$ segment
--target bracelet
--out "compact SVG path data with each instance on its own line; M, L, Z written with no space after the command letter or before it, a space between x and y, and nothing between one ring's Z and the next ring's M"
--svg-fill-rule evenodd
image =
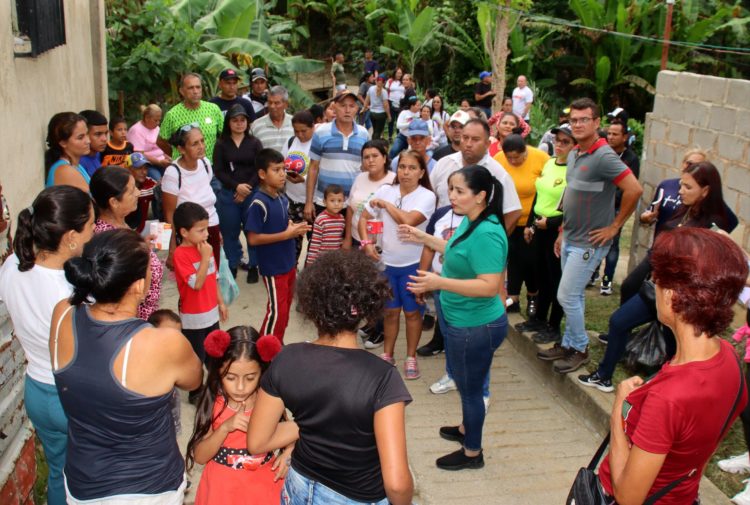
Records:
M361 240L359 249L363 249L368 245L372 245L373 243L373 241L369 240Z

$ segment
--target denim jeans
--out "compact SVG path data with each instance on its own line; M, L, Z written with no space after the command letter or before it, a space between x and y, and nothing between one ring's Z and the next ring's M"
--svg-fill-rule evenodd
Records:
M609 320L608 338L605 355L599 365L597 372L601 378L610 379L618 362L625 355L626 346L631 330L641 325L654 320L653 314L640 295L635 295L612 314Z
M482 432L485 416L485 410L482 394L483 385L491 366L494 354L506 336L508 323L506 313L488 324L470 327L458 327L448 324L445 336L447 358L451 361L452 373L461 397L463 423L465 430L464 448L473 451L482 449Z
M445 336L447 331L447 323L445 320L440 302L440 291L436 291L434 294L434 300L438 324L442 335ZM449 378L453 379L448 350L449 343L447 339L444 336L443 343L444 351L446 359L445 371ZM490 398L490 393L489 385L490 381L490 370L488 369L483 386L483 397Z
M66 505L66 497L63 473L67 447L68 421L60 401L56 386L39 382L25 375L24 401L26 410L29 418L42 444L49 469L47 501L49 505Z
M611 282L612 282L619 258L619 243L621 234L619 231L615 237L614 237L605 259L604 278Z
M246 213L252 199L252 194L245 198L243 202L239 204L234 202L234 193L230 190L222 187L217 196L217 200L215 205L219 218L219 223L222 236L224 249L230 268L236 269L238 266L243 254L242 246L240 240L240 235L244 229Z
M284 484L281 494L281 505L359 505L363 504L378 505L388 505L388 499L384 498L376 502L362 502L348 498L320 483L306 477L295 471L294 468L290 468L284 480Z
M408 148L408 142L406 137L402 134L398 133L392 144L391 148L389 152L389 157L392 161L398 156L400 152Z
M562 275L557 295L558 300L566 315L566 328L562 340L562 346L575 349L582 352L587 348L589 340L585 328L584 316L585 310L585 288L594 270L601 262L608 250L608 246L587 248L572 246L563 241L561 251Z

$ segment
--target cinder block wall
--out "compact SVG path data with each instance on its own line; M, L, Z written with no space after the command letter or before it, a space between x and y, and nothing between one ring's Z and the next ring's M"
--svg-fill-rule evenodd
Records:
M710 159L721 173L725 200L741 221L731 237L746 250L750 252L750 81L671 71L663 71L658 74L654 110L646 116L646 126L640 180L645 190L638 214L650 203L656 186L664 179L679 177L680 166L685 151L693 147L699 147L708 151ZM633 268L642 257L652 242L653 228L639 225L637 219L634 225L628 269Z

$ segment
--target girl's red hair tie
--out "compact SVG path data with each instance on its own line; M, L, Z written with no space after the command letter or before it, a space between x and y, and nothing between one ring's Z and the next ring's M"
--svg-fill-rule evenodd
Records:
M264 362L269 362L281 351L282 347L281 341L275 336L271 334L261 336L256 343L256 347L259 355Z
M214 358L219 358L223 357L230 343L231 338L228 332L221 330L212 330L207 336L204 341L204 347L206 354Z

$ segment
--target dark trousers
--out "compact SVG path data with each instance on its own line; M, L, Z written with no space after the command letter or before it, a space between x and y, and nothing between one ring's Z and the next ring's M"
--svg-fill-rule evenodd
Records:
M531 244L526 243L523 236L524 226L518 226L511 234L509 238L508 261L508 295L517 296L520 294L522 284L526 282L527 292L534 293L538 291L538 286L536 270L538 262L536 259L537 253L537 246L533 240Z
M613 239L612 243L605 259L604 278L609 281L612 282L619 258L619 244L621 233L619 231Z
M387 117L385 112L381 113L371 112L370 116L372 123L373 127L373 131L372 138L374 140L382 138L382 135L385 128Z
M388 124L388 133L389 139L393 138L395 131L397 134L397 130L395 126L399 114L400 114L401 110L399 107L395 107L392 102L390 105L391 120Z
M610 379L619 360L624 356L628 339L632 329L654 320L654 315L640 296L636 294L611 315L609 320L608 337L606 351L597 371L600 378Z
M240 237L245 224L245 217L251 202L250 194L241 204L234 201L234 191L223 187L217 195L217 201L215 206L220 219L220 229L224 244L224 250L230 268L237 269L243 253Z
M546 320L553 329L559 331L564 312L557 299L557 293L562 273L560 259L554 254L554 244L558 234L557 230L543 229L537 229L534 235L534 241L537 247L538 283L539 289L537 319Z
M649 257L648 254L628 275L624 280L621 287L620 304L623 305L628 300L637 294L638 294L643 283L651 272Z
M268 296L266 312L261 328L261 335L271 334L275 336L283 343L284 334L288 324L290 309L294 294L294 289L296 278L296 268L292 268L288 273L270 276L263 275L262 277Z
M204 340L211 331L220 329L219 323L217 322L208 327L199 329L183 329L182 332L184 336L188 339L195 353L201 361L205 363L206 357L204 346Z

